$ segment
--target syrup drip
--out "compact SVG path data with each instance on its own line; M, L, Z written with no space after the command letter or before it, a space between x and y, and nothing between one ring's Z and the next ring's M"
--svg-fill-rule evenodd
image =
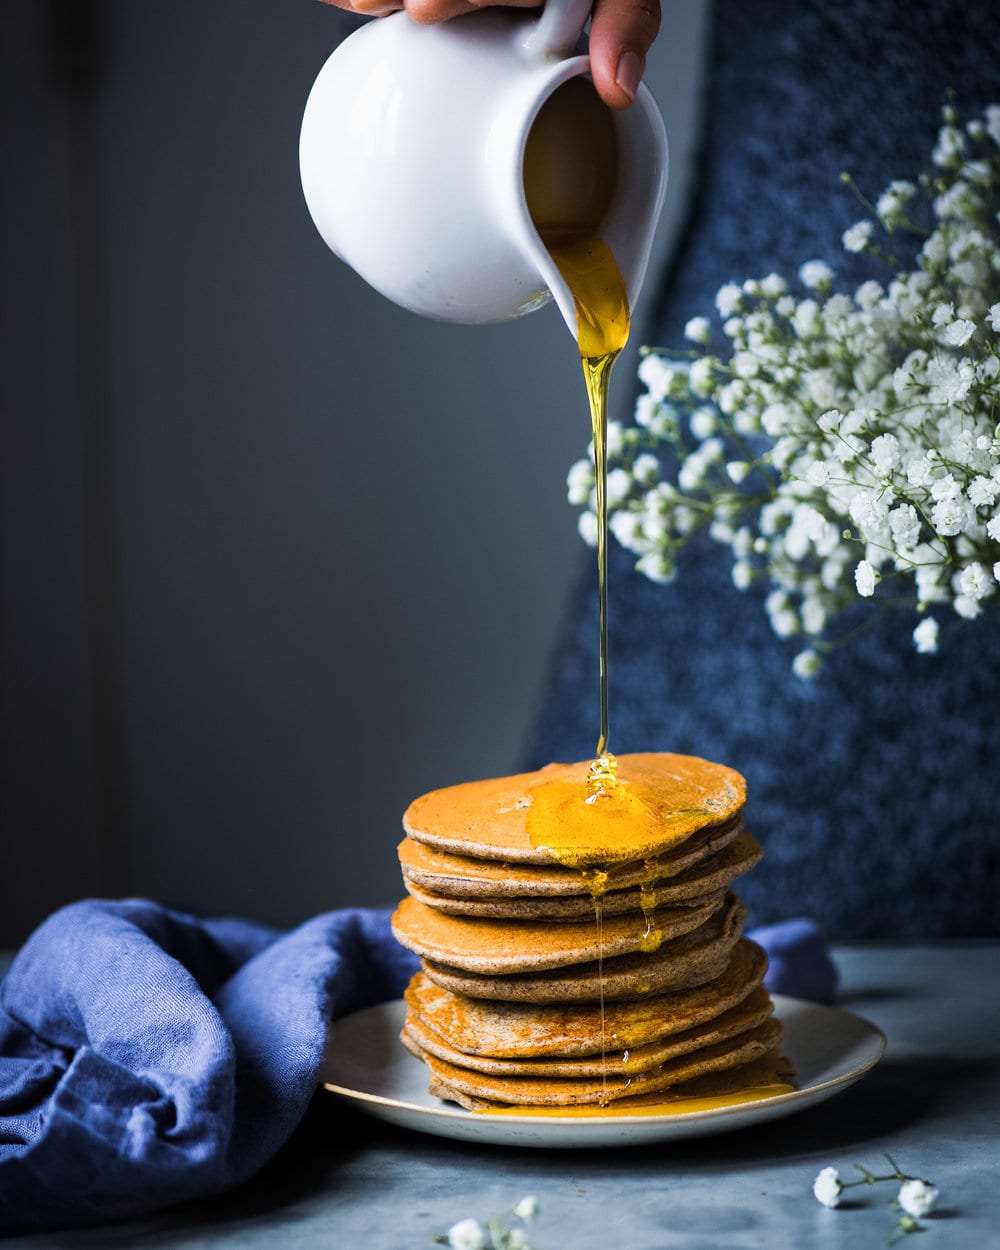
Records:
M597 549L599 624L599 738L588 778L589 802L613 791L617 786L617 760L609 750L607 575L608 523L607 506L607 413L610 376L614 363L628 339L630 322L627 290L611 251L595 231L572 238L543 239L573 295L577 311L578 343L590 409L596 486Z
M607 414L609 383L613 365L628 340L630 321L628 293L614 256L598 232L612 197L617 174L617 148L613 121L588 80L572 79L551 96L534 122L525 151L524 178L527 205L543 242L573 296L577 317L577 337L590 409L596 485L599 628L599 736L593 762L588 773L586 803L595 805L613 798L619 790L618 762L609 749L607 581ZM602 1070L602 1105L607 1102L607 1046L603 967L603 898L607 876L605 872L598 888L595 876L587 883L593 897L598 949ZM572 862L573 854L560 846L546 842L557 857Z
M662 931L656 927L655 918L656 899L655 888L657 878L647 863L646 869L649 874L640 884L640 905L645 925L645 930L642 937L640 949L646 952L655 952L662 943Z

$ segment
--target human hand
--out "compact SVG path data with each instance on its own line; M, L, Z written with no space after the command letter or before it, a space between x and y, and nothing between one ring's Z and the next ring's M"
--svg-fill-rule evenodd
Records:
M660 23L660 0L595 0L591 19L590 42L591 71L596 89L606 104L615 109L627 108L634 99L645 65L646 55L657 34ZM324 0L329 3L365 16L381 17L404 8L413 20L422 24L434 24L496 3L513 7L537 8L537 0Z

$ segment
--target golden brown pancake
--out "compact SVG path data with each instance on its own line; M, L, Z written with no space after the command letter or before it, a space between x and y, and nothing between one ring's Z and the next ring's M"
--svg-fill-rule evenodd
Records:
M725 889L736 879L751 870L762 858L762 850L754 838L744 831L720 854L660 883L651 874L640 887L609 890L599 896L604 917L649 911L657 908L680 905ZM426 889L404 876L404 882L410 894L419 901L446 914L501 919L547 919L551 920L592 919L595 913L595 895L580 889L582 883L578 872L576 896L547 897L530 894L526 897L473 898L442 895ZM520 867L520 877L523 882L532 869ZM530 880L524 883L530 890Z
M791 1063L776 1050L771 1050L760 1057L732 1068L713 1071L658 1091L620 1097L607 1104L606 1114L628 1115L651 1109L651 1104L674 1106L680 1111L685 1110L684 1103L692 1099L724 1098L750 1091L778 1087L794 1080ZM467 1093L452 1091L431 1072L429 1093L447 1101L453 1101L471 1111L488 1112L504 1111L517 1113L518 1108L506 1103L481 1099ZM549 1115L559 1116L559 1107L550 1106L546 1109ZM590 1107L596 1110L602 1105L591 1103ZM530 1114L531 1108L525 1105L523 1111Z
M600 867L659 856L673 850L697 832L733 819L745 805L745 780L734 770L695 757L652 753L625 755L619 758L619 784L611 794L593 799L585 785L590 761L550 765L536 772L469 783L430 792L412 802L403 817L404 830L416 841L455 854L510 862L563 863L579 868Z
M599 927L593 920L559 922L522 920L498 920L450 916L411 897L403 898L392 918L392 931L400 943L423 958L476 974L493 975L515 974L588 963L603 957L608 959L640 950L654 950L671 939L698 928L722 908L724 897L722 892L670 909L657 909L648 919L642 915L612 916Z
M702 986L644 998L633 1002L606 1003L603 1018L599 1003L543 1005L533 1003L495 1002L456 995L432 982L424 972L417 972L405 994L408 1009L453 1048L466 1054L513 1058L600 1055L602 1048L602 1032L609 1048L628 1049L644 1046L670 1035L694 1029L742 1003L761 984L766 968L766 956L759 946L744 938L738 942L721 974Z
M545 1004L574 1001L598 1002L602 995L606 1002L636 1000L659 993L701 985L721 974L741 934L747 910L739 900L730 894L723 910L697 929L661 946L658 951L637 953L538 973L480 976L424 958L423 968L430 980L454 992L474 998Z
M509 1105L564 1106L595 1104L603 1105L626 1096L637 1096L677 1087L707 1073L732 1069L768 1054L776 1049L783 1032L780 1022L771 1019L733 1038L707 1046L693 1054L670 1060L649 1071L626 1075L610 1072L606 1078L541 1078L526 1076L499 1076L460 1068L421 1049L406 1032L401 1035L404 1045L427 1063L438 1086L448 1091L444 1096L461 1103L463 1096Z
M451 1046L412 1011L407 1014L404 1031L417 1048L463 1069L498 1076L531 1076L538 1079L561 1078L599 1078L604 1071L630 1077L658 1068L668 1061L735 1038L762 1024L772 1014L772 1003L766 990L758 986L743 1002L712 1019L686 1031L677 1032L640 1046L624 1047L609 1041L607 1051L583 1057L548 1055L543 1057L511 1058L469 1054Z

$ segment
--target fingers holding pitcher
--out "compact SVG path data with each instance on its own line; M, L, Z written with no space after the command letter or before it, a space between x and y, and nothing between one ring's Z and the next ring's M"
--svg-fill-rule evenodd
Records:
M404 9L416 23L429 25L448 20L454 17L484 8L498 6L524 8L538 8L538 0L323 0L329 4L364 16L379 17Z
M595 86L602 99L613 108L621 109L629 106L635 98L645 67L646 56L658 33L661 20L660 0L596 0L591 18L590 45L591 70Z
M618 109L626 108L634 101L645 67L646 54L658 34L661 19L660 0L594 0L590 31L590 53L593 79L598 93L608 106ZM404 9L416 23L430 25L481 9L496 6L520 8L537 8L537 0L324 0L329 3L365 16L378 17Z

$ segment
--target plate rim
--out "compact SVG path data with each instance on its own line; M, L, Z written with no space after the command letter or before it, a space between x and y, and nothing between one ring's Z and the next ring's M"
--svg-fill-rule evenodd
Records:
M558 1130L576 1130L582 1135L599 1127L607 1132L642 1125L643 1135L649 1137L658 1128L680 1129L735 1119L742 1121L771 1118L813 1105L854 1084L872 1070L884 1056L888 1042L885 1031L865 1017L839 1007L772 993L776 1018L783 1019L793 1012L828 1013L864 1027L870 1052L863 1061L847 1071L801 1088L747 1103L659 1115L608 1115L591 1116L548 1114L472 1112L456 1105L430 1106L337 1083L324 1077L331 1060L324 1055L319 1082L321 1089L384 1120L381 1111L393 1112L393 1123L404 1123L396 1114L441 1125L456 1123L475 1130L480 1140L488 1141L490 1126L504 1126L504 1144L516 1144L508 1139L509 1132L518 1128L557 1135ZM406 1008L403 998L397 998L360 1009L334 1020L329 1039L334 1040L337 1025L363 1014L388 1025L391 1018L393 1033L398 1032L398 1013ZM403 1125L421 1132L420 1123Z

